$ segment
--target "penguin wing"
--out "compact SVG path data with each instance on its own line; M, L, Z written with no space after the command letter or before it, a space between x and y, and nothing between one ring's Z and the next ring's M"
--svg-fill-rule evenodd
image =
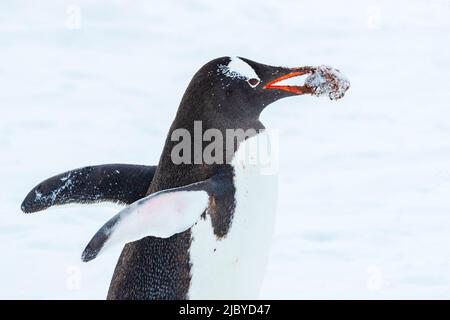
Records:
M124 245L130 242L136 241L148 236L167 238L187 230L195 224L209 206L215 204L214 197L229 192L234 192L234 186L231 179L225 175L219 174L206 180L185 186L156 192L126 207L106 223L94 236L88 244L82 255L82 261L87 262L97 257L99 253L114 245Z
M126 164L106 164L108 165L90 166L66 172L43 181L30 191L24 200L21 206L22 212L29 213L40 211L56 205L62 205L72 203L91 203L107 201L126 204L130 204L145 196L152 180L157 167L155 166L132 165Z

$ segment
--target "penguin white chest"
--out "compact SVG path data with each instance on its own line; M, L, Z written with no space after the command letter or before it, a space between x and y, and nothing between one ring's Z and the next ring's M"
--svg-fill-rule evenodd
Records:
M235 208L230 228L225 237L218 239L214 233L209 215L202 219L191 229L192 241L190 249L191 273L191 283L187 298L194 299L253 299L258 297L259 291L265 272L274 227L277 197L277 177L274 162L273 148L261 152L259 141L268 139L268 135L264 132L251 138L242 143L231 164L234 168L235 202Z

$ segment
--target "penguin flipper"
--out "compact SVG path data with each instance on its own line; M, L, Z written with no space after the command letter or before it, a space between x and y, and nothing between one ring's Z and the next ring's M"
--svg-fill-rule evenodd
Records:
M31 213L43 210L56 205L62 205L72 203L88 203L103 202L107 201L125 204L130 204L145 196L152 180L157 167L155 166L132 165L126 164L106 164L108 165L89 166L69 171L50 178L42 182L30 191L22 203L21 208L24 213Z
M231 179L221 175L216 175L206 180L181 187L159 191L139 200L122 210L106 223L94 236L86 247L82 255L82 261L87 262L97 257L99 253L114 245L123 245L150 236L162 238L167 238L187 230L193 226L207 209L215 205L215 196L235 190Z

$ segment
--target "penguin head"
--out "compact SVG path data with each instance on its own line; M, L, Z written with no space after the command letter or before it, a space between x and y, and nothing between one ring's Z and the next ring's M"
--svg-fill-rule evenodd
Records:
M207 63L195 74L188 88L184 99L188 99L187 104L198 109L194 113L202 112L210 117L213 115L226 117L238 120L257 120L262 110L270 104L282 98L310 93L309 88L302 83L306 77L301 77L304 75L308 76L312 71L311 67L293 68L269 66L241 57L221 57ZM193 98L197 101L189 101Z

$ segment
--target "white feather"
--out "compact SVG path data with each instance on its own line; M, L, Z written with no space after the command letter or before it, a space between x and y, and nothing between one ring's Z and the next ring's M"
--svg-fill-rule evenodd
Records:
M232 162L235 172L236 206L230 230L224 239L219 239L214 235L209 214L206 220L200 220L192 229L192 243L190 248L191 272L191 284L188 295L189 299L256 299L258 295L265 271L273 232L277 194L277 177L275 172L267 173L258 161L252 161L260 157L250 152L255 148L245 148L253 143L257 137L253 137L241 145Z
M206 191L175 191L173 192L163 192L153 194L125 208L118 214L120 219L111 229L109 238L102 247L101 251L116 245L121 245L150 236L166 238L189 229L196 222L207 207L209 202L209 197Z

